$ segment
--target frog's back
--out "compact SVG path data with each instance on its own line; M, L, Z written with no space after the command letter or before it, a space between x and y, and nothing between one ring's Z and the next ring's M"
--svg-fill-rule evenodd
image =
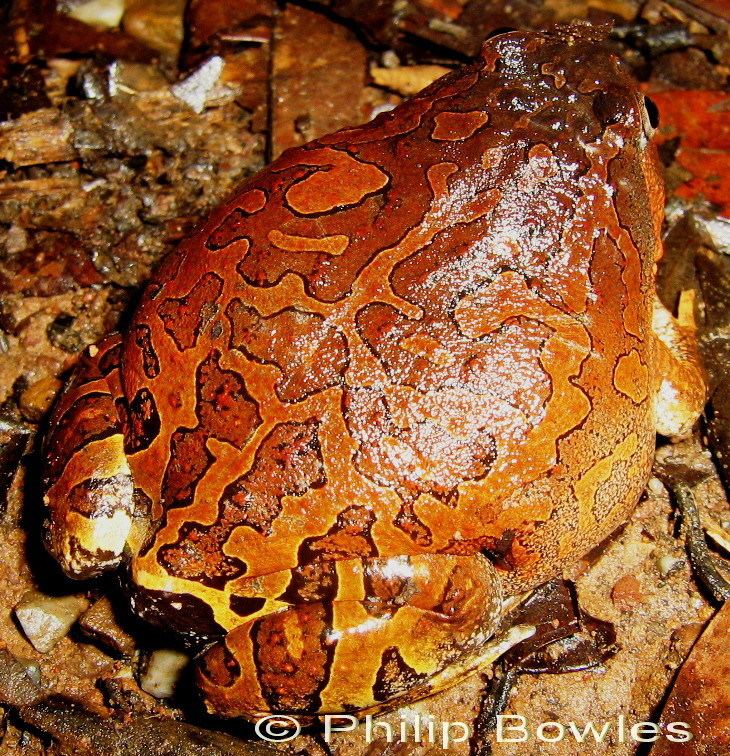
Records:
M575 29L550 35L517 32L488 41L480 62L443 79L388 115L288 152L251 180L164 264L143 298L125 343L123 373L130 420L125 433L135 483L154 501L161 528L134 566L139 581L148 588L196 583L231 592L238 581L318 560L425 552L472 553L486 548L517 589L538 582L612 531L635 503L646 477L652 451L650 297L658 228L646 209L661 207L650 156L644 151L641 96L612 58L595 59L591 42Z

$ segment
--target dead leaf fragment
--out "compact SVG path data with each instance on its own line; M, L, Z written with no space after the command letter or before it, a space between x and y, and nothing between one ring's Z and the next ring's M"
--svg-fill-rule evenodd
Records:
M375 85L387 88L405 96L409 96L417 93L445 74L449 73L450 69L436 65L416 65L412 66L382 67L371 67L370 73Z
M677 756L683 754L694 756L715 756L730 750L730 656L727 652L727 640L730 634L730 601L720 609L695 645L680 670L660 718L660 724L665 732L669 723L681 721L688 724L693 737L689 743L681 744L662 739L652 749L652 756Z

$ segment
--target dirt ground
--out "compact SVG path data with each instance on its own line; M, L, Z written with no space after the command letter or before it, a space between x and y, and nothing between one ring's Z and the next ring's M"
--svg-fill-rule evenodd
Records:
M729 620L688 555L672 486L689 485L700 512L700 538L721 574L728 576L730 415L730 7L725 0L315 0L301 4L259 0L15 0L0 6L0 572L0 754L241 754L278 752L335 756L451 753L471 756L553 754L730 754L730 695L723 639ZM535 28L575 18L614 24L608 44L629 65L660 110L660 151L667 188L666 253L657 276L660 297L674 311L681 292L693 292L701 349L710 381L710 403L694 437L675 446L660 438L655 473L639 506L623 530L566 577L574 582L581 611L612 626L611 640L595 641L591 668L559 674L532 674L506 662L439 695L330 739L319 729L303 734L286 744L267 746L245 725L218 722L204 715L183 673L174 696L159 699L138 684L150 653L175 644L134 620L113 578L79 584L66 580L39 544L38 443L52 402L83 348L125 322L150 271L233 188L285 149L339 128L369 120L477 53L483 37L501 28ZM76 597L85 611L53 648L43 653L28 642L14 609L33 589L52 597ZM690 745L638 744L620 735L618 722L674 722L678 714L701 730ZM526 718L529 736L524 742L499 742L486 724L500 682L508 677L515 682L502 714ZM603 742L544 742L534 730L547 722L612 723ZM434 742L415 743L415 721L433 722ZM570 648L566 641L545 664L554 671ZM104 629L94 631L94 617L104 613ZM444 748L443 726L454 740Z

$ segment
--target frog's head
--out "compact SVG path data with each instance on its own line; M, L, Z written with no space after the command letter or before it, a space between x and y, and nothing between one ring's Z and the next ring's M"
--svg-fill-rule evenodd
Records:
M492 126L503 134L512 134L515 141L523 140L528 144L543 143L567 165L584 165L602 159L608 166L608 181L623 194L631 227L646 226L647 206L650 211L651 222L645 236L646 258L652 260L660 254L659 236L664 204L663 185L656 147L652 138L658 126L659 116L656 105L643 94L628 68L607 42L610 26L572 23L541 32L511 31L488 38L482 49L479 87L492 117Z
M570 132L594 140L609 128L620 131L623 138L645 149L658 126L658 111L656 105L639 91L637 83L624 63L606 41L611 25L592 25L585 23L571 23L540 32L520 31L507 31L490 36L484 43L481 54L483 77L498 94L497 102L506 113L529 115L530 123L542 125L557 133Z

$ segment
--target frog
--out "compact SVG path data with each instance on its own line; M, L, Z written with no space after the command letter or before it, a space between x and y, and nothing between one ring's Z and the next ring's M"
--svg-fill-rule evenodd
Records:
M691 329L658 303L654 282L660 256L664 193L656 146L657 111L616 55L601 47L605 31L574 23L542 31L510 31L487 38L478 57L377 118L287 150L243 184L161 263L142 294L124 333L113 333L85 352L51 414L45 442L43 543L68 576L81 580L117 570L134 613L197 648L194 680L211 714L251 720L270 714L380 713L429 696L481 669L509 602L573 567L628 520L649 479L657 434L678 438L690 432L704 404L705 388Z

